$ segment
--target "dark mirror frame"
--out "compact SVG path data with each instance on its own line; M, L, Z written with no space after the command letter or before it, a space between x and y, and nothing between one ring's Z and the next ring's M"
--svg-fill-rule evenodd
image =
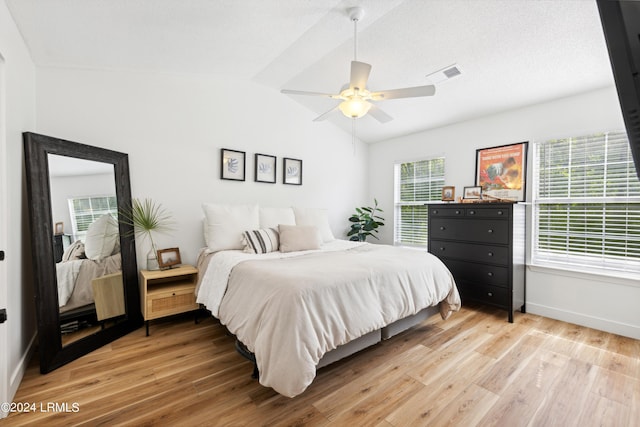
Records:
M88 353L142 326L143 322L140 306L135 245L132 226L119 221L123 282L125 298L125 318L111 326L63 347L61 338L56 271L52 240L54 234L50 193L48 154L52 154L100 162L113 164L115 176L116 198L119 207L129 206L131 202L128 155L123 153L29 132L25 132L23 136L30 219L37 321L41 373L47 373Z

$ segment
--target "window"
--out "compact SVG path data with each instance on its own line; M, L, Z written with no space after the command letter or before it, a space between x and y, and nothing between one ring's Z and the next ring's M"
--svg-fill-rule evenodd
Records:
M543 265L557 263L574 266L605 268L626 271L640 271L640 183L637 177L626 133L622 132L612 132L603 134L546 141L535 145L534 176L534 234L533 263Z
M77 198L69 199L68 202L74 236L75 239L83 239L89 226L98 218L105 214L111 214L114 218L118 218L117 212L118 212L116 197L114 194L113 196L100 196Z
M394 241L396 245L427 247L427 211L425 203L436 200L441 200L444 181L444 157L413 162L399 163L395 165L395 210Z

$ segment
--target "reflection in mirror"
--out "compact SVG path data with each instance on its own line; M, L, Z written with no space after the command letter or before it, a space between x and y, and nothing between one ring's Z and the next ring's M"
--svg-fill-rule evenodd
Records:
M38 346L41 373L47 373L142 326L133 227L118 218L118 207L124 207L131 204L128 158L127 154L38 134L27 132L23 133L27 190L29 206L38 335Z
M63 346L114 324L124 316L124 294L122 284L121 259L117 219L118 215L114 170L113 165L94 161L50 154L48 158L52 217L54 225L53 251L56 268L61 337Z

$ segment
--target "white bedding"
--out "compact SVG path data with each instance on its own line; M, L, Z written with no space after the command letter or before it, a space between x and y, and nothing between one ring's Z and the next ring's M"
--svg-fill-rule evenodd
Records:
M245 254L238 251L224 251L212 255L197 292L197 301L206 305L227 328L254 353L260 373L260 383L290 397L301 394L315 377L317 363L324 354L347 342L439 303L441 315L445 318L460 307L460 299L450 272L437 258L425 252L382 245L360 244L336 240L317 251L286 254L277 252L259 255Z
M70 260L72 261L61 262L56 264L57 281L58 291L58 297L59 307L64 307L67 303L74 290L76 281L83 261L81 260Z

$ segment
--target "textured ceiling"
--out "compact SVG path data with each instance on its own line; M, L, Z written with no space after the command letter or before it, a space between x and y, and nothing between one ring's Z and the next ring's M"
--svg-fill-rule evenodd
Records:
M595 0L235 0L5 0L38 66L201 73L251 80L279 91L283 88L336 93L348 79L350 62L353 58L353 26L346 13L346 8L358 5L365 9L365 16L358 26L358 60L373 64L368 89L379 90L430 84L426 75L456 62L463 72L460 77L438 84L435 97L381 101L378 106L395 119L383 125L368 116L357 121L357 136L365 142L374 142L489 114L612 85L613 80ZM309 109L309 121L334 106L335 100L281 94ZM350 133L352 121L337 113L330 120L316 126L338 126Z

